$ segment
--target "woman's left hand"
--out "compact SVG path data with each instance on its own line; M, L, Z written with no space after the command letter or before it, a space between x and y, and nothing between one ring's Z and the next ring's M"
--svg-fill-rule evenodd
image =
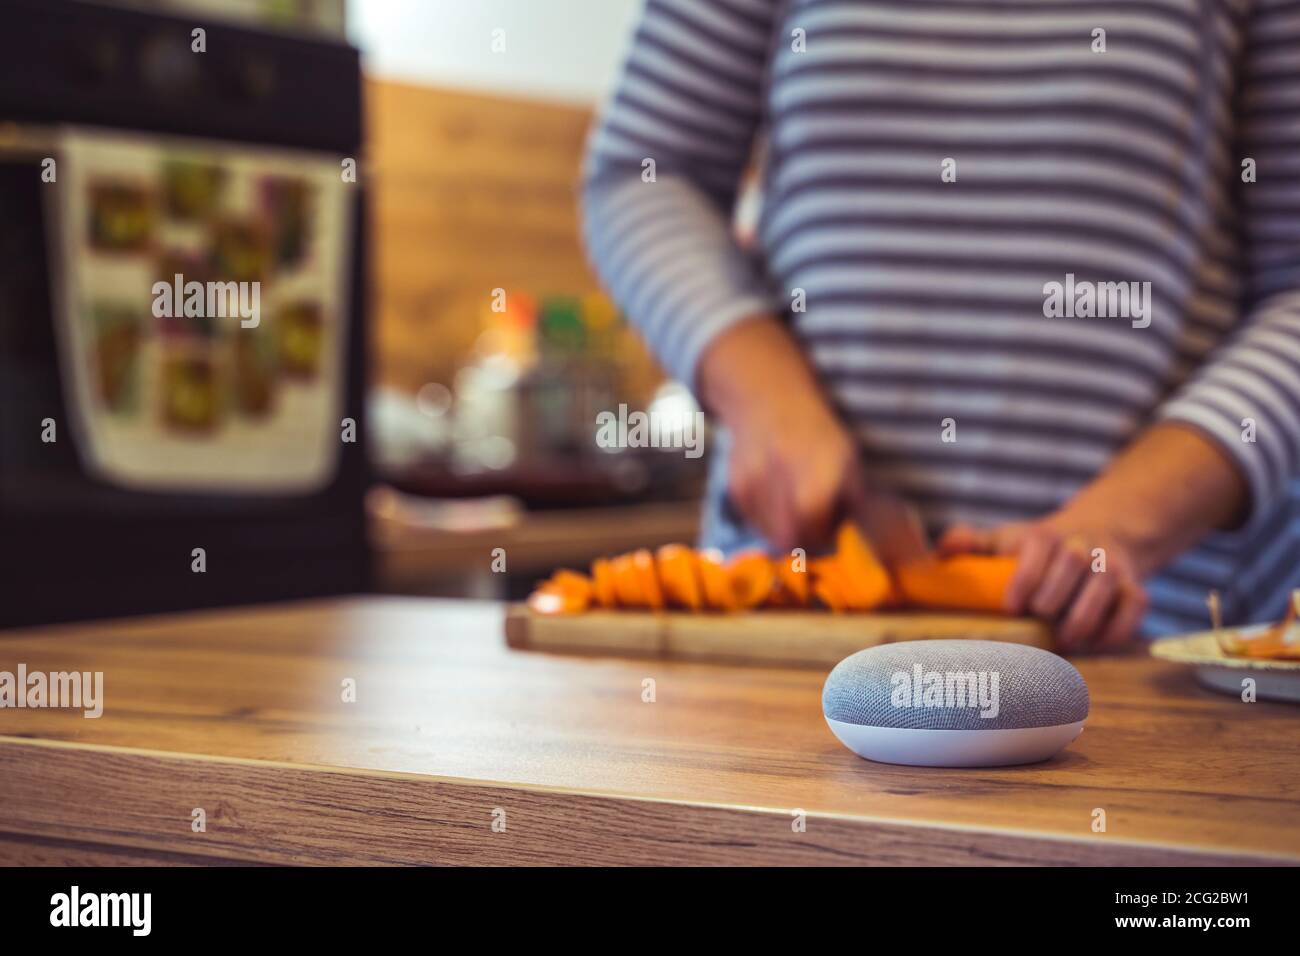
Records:
M960 526L950 529L938 544L942 553L970 551L1017 556L1018 564L1006 598L1009 613L1030 614L1053 622L1062 650L1115 649L1135 636L1149 602L1142 582L1212 530L1238 527L1249 509L1249 492L1245 478L1222 447L1195 428L1175 422L1161 422L1146 430L1115 458L1104 471L1056 512L1034 521L1012 523L989 530Z
M1037 521L1017 522L986 530L963 526L952 527L938 542L939 553L976 552L1016 556L1018 565L1007 593L1005 610L1013 614L1026 614L1053 622L1058 647L1065 652L1118 649L1133 638L1149 604L1141 578L1149 572L1139 550L1099 522L1065 509Z

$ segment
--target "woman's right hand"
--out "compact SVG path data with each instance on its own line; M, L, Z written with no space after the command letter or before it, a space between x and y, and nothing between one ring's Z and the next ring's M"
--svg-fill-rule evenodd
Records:
M828 404L809 366L786 330L774 319L763 315L728 329L706 351L699 365L698 384L703 403L730 429L732 437L728 493L740 515L777 548L817 547L828 542L838 516L863 486L855 441Z

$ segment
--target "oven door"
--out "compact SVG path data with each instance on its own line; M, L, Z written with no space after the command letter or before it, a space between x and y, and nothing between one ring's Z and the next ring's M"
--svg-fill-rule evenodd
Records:
M0 627L360 591L369 588L369 559L361 498L368 478L360 430L363 387L362 244L354 227L364 205L359 191L337 206L343 225L324 234L336 245L325 273L287 275L261 297L261 320L251 329L236 315L211 338L192 329L208 316L154 316L152 288L139 285L155 267L157 250L133 258L94 249L88 256L109 256L107 276L66 264L90 239L84 227L94 210L67 215L51 192L75 181L63 132L31 125L2 124L0 133L0 367ZM219 368L230 377L207 381L217 405L181 404L178 419L161 384L180 356L194 368ZM279 162L239 166L253 154L241 148L223 168L242 194L285 207ZM121 320L136 328L123 340L115 314L69 308L69 303L120 293L125 274L132 313ZM324 261L314 239L300 241L281 230L281 258ZM262 359L260 386L238 378L241 359ZM174 235L200 249L216 242L185 223ZM196 155L151 140L148 149L172 156ZM261 331L255 350L245 352L239 336ZM335 292L325 295L316 277L340 280ZM301 307L303 293L317 296L314 309ZM205 568L196 572L196 550L205 554ZM302 191L291 184L287 193L296 204ZM79 237L66 235L71 220ZM326 334L327 317L338 323Z
M105 481L138 490L235 494L302 493L321 490L334 475L340 450L357 429L342 413L345 385L343 351L349 314L350 215L345 156L77 127L59 130L54 159L43 160L58 180L44 188L47 230L53 230L52 296L65 401L85 468Z

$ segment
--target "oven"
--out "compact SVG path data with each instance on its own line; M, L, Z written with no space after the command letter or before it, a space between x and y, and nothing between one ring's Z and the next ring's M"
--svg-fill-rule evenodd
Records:
M335 36L258 28L192 15L61 0L8 0L0 15L0 627L356 592L370 587L363 496L368 479L365 450L365 191L361 172L362 106L358 51Z

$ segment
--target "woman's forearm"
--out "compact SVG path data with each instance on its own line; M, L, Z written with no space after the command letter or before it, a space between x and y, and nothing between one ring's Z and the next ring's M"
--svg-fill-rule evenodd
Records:
M1146 430L1053 517L1067 525L1105 529L1129 548L1143 577L1152 574L1210 532L1233 528L1242 521L1250 501L1247 481L1226 452L1192 425L1165 421ZM758 315L727 330L710 345L700 360L697 387L703 405L726 425L739 433L757 431L792 438L842 429L803 353L776 318Z
M701 357L696 385L703 404L730 429L732 437L728 466L728 496L744 519L778 549L818 547L828 542L832 525L851 488L857 487L859 471L856 443L836 415L801 351L786 329L773 317L757 315L731 327L712 341Z
M774 316L758 314L724 331L704 352L699 363L696 385L702 405L731 429L743 430L752 425L766 429L783 428L801 429L834 417L808 361L783 325Z
M1250 500L1246 480L1224 450L1194 427L1170 421L1152 426L1118 455L1099 477L1081 491L1061 511L1085 524L1102 524L1127 543L1140 562L1143 575L1153 573L1202 538L1208 532L1233 528L1242 522Z

